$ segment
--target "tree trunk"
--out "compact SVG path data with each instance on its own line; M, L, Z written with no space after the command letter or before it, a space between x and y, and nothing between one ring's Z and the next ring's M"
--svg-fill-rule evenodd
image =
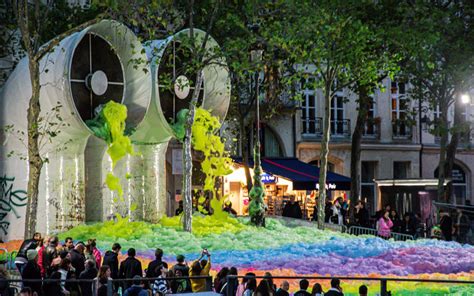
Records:
M28 195L28 201L26 209L25 226L25 238L32 238L36 230L39 183L43 161L40 155L38 140L39 142L38 122L41 110L39 98L40 92L40 81L39 62L33 57L29 56L29 65L30 77L32 88L32 95L29 101L29 106L27 111L28 141L28 152L29 172L27 189Z
M440 128L439 126L441 136L440 141L440 154L438 168L438 188L437 193L439 201L446 201L447 197L446 198L444 184L446 178L444 169L446 160L446 148L448 140L449 128L447 118L447 104L445 103L440 105L440 110L441 112L439 120Z
M246 176L247 192L250 192L253 186L252 179L248 162L249 158L248 149L248 140L245 127L245 120L243 116L240 116L240 131L241 145L242 163L244 167L245 175Z
M197 104L200 91L203 79L202 70L197 73L196 86L193 92L193 96L190 103L190 109L188 114L186 123L185 136L183 146L183 160L184 164L183 187L183 229L188 232L192 232L192 170L193 166L192 161L192 127L194 122L195 116L195 109Z
M368 102L367 92L364 87L359 87L359 102L358 113L354 130L352 135L351 156L351 189L350 193L351 203L355 204L355 203L360 197L360 166L361 144L362 135L367 116Z
M326 190L325 186L326 184L327 168L329 147L330 133L330 129L331 115L330 111L331 97L331 84L327 82L324 90L325 104L324 110L325 112L323 124L323 135L321 143L320 163L319 180L319 191L318 214L318 226L320 229L324 229L325 210L326 196Z
M444 168L444 174L445 178L452 179L452 170L454 165L455 157L461 134L461 132L465 131L464 123L462 121L462 112L461 107L462 109L462 103L456 100L454 104L454 120L450 143L447 147L446 152L446 158ZM445 193L448 201L450 200L453 194L452 189L452 182L450 182L447 187Z

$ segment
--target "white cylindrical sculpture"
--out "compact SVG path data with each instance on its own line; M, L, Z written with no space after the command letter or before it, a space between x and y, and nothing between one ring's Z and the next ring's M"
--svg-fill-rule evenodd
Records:
M128 110L127 126L136 127L143 119L151 99L150 74L131 61L146 60L146 56L142 51L142 45L128 28L117 22L104 20L66 38L40 61L40 78L41 88L40 95L42 128L54 129L55 124L62 124L57 136L41 139L46 143L39 152L48 160L44 165L40 181L37 223L37 230L44 233L52 233L61 231L84 222L86 218L86 208L93 209L101 206L101 199L95 199L94 190L102 191L103 183L95 178L100 174L95 173L97 162L84 161L86 159L101 159L105 149L105 143L97 139L91 140L91 147L86 147L91 133L84 121L94 117L94 111L96 107L111 100L125 104ZM23 237L26 200L22 201L26 194L28 171L27 161L22 157L27 154L26 139L20 140L15 130L26 132L27 123L26 118L28 104L31 94L31 86L29 78L28 60L24 58L20 62L6 83L0 96L0 127L12 125L15 131L3 132L0 136L0 191L3 202L12 205L7 209L2 206L0 214L0 232L5 240ZM9 156L10 150L18 153ZM43 125L49 121L54 124ZM94 216L94 210L89 211ZM96 184L100 188L93 188Z
M125 206L119 211L128 215L133 220L143 220L155 223L166 211L166 150L169 141L174 135L170 125L180 110L189 108L194 87L193 82L196 78L196 73L185 72L186 66L182 66L192 58L183 51L184 46L180 48L180 43L189 36L190 30L186 29L164 40L157 40L145 42L145 46L149 60L152 83L152 100L144 119L138 126L131 138L137 155L129 158L121 168L127 171L120 174L129 173L129 178L123 181ZM203 69L204 79L199 105L209 110L223 121L228 110L230 99L230 81L229 72L226 66L225 59L217 55L219 48L217 43L210 35L205 46L209 55L215 55ZM201 44L206 34L203 30L195 29L194 33L198 44ZM173 86L160 84L160 79L163 75L171 78ZM136 204L137 210L127 212L127 205ZM104 191L104 195L111 194ZM114 212L110 208L109 213ZM108 197L113 200L113 196Z

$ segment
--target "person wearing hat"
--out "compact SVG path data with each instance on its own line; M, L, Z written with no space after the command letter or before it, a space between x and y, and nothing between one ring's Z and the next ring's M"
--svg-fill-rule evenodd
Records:
M42 279L41 275L41 271L39 266L37 262L38 258L38 253L35 249L31 249L26 252L27 258L27 262L21 274L23 280L40 280ZM26 281L22 283L24 287L29 287L40 296L43 295L42 290L42 284L40 281L36 282L30 282Z
M31 249L37 249L41 244L42 239L40 233L35 233L33 238L24 240L22 244L19 249L19 250L15 259L15 264L17 267L21 275L21 273L27 262L27 251Z
M125 291L123 295L126 296L149 296L148 291L143 288L144 286L142 279L142 277L138 275L135 275L133 278L133 285L127 289Z
M130 279L134 277L135 276L142 276L143 274L141 263L140 261L135 258L136 252L134 248L130 248L127 252L128 256L125 260L121 262L119 272L119 278L122 279ZM125 288L129 288L131 286L129 282L125 282L124 285Z

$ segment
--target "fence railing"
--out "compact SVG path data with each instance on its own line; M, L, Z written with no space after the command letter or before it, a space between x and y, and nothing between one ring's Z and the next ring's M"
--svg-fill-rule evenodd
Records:
M29 284L41 283L43 287L45 284L56 283L59 285L60 283L71 284L90 284L91 292L89 295L97 296L98 279L94 279L23 279L0 279L1 287L7 282L15 294L19 292L21 286L30 286ZM109 278L107 282L107 296L113 296L118 287L122 287L126 283L133 283L139 280L131 278L129 279L111 279ZM169 282L180 280L205 280L205 290L209 292L213 289L211 276L191 276L187 277L174 277L165 279ZM150 288L156 280L162 278L139 278L140 284L149 284ZM122 295L126 290L122 289ZM17 285L10 285L15 284Z
M470 285L474 284L474 280L469 281L461 280L430 279L398 278L393 278L389 277L385 278L355 277L337 277L342 283L346 280L357 281L361 281L380 282L380 296L387 296L391 295L387 288L387 284L390 282L415 282L420 283L443 284L453 284ZM300 280L304 279L309 280L331 280L335 277L321 276L316 277L294 276L275 276L269 277L255 276L251 278L260 279L265 279ZM234 295L237 287L239 278L245 278L245 276L233 276L228 275L227 278L226 295Z
M328 223L324 223L324 228L327 229L334 231L342 232L343 233L347 233L348 231L347 227L344 225L334 224Z
M376 229L357 226L350 226L348 232L353 235L372 235L376 236L378 235L378 231ZM397 241L399 241L414 240L414 236L400 233L390 232L390 237Z

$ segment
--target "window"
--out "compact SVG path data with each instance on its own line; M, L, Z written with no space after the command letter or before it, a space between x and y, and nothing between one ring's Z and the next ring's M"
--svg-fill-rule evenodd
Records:
M397 161L393 162L393 178L396 179L405 179L409 178L410 174L410 170L411 162L407 161Z
M375 194L376 190L375 184L373 180L376 178L376 174L377 162L373 161L361 161L361 196L362 200L366 202L366 206L368 210L371 214L375 213L376 206L375 201L376 203L376 198Z
M283 155L282 149L279 142L277 137L273 131L269 128L269 127L265 126L262 129L263 137L263 141L262 145L263 147L262 151L264 157L282 157Z
M302 117L303 134L317 134L321 133L321 120L316 116L317 114L316 110L317 106L317 100L316 91L310 87L311 82L310 78L303 81L304 88L302 92L303 93L302 112L303 112Z
M346 124L344 118L344 97L342 91L341 92L337 92L336 96L332 98L331 105L331 134L334 135L344 135L346 130L345 126L344 125Z
M408 115L407 117L408 102L406 94L406 87L405 83L397 82L391 82L391 101L392 121L393 135L396 137L403 137L405 138L411 136L410 131L410 127L407 123Z
M376 112L375 103L376 105L375 97L376 96L372 95L370 96L371 100L369 103L367 111L365 127L364 128L364 136L376 136L376 135L378 131L378 126L376 122L375 123Z

